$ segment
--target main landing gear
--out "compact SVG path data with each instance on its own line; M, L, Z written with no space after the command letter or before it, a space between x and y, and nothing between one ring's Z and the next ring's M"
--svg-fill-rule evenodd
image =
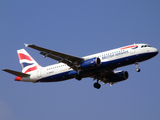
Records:
M101 86L97 81L96 84L95 82L93 86L98 89L102 88L101 87Z
M137 62L135 63L136 67L136 71L138 72L142 71L139 69L139 63Z
M79 75L75 75L75 79L77 79L79 81L83 78Z

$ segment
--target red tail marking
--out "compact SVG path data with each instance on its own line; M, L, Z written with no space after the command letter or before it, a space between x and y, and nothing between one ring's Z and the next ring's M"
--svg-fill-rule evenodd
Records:
M19 60L28 59L26 60L32 61L31 57L26 55L22 53L19 53L18 56L19 56Z
M25 73L31 72L32 71L37 70L37 66L33 66L35 67L32 67L26 70Z

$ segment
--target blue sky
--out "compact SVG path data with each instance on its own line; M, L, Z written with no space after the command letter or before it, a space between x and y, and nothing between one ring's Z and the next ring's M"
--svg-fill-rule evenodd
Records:
M160 6L160 1L156 0L152 1L146 0L137 0L133 1L129 0L124 1L96 0L76 0L78 1L70 0L66 1L62 0L57 1L51 0L46 1L38 0L23 1L19 0L0 0L0 41L1 61L0 65L1 69L6 68L21 71L21 70L16 51L18 49L24 48L24 43L34 44L57 51L80 57L116 48L135 43L147 43L159 49L160 51ZM2 71L0 71L1 76L0 85L0 119L7 120L33 120L37 119L42 120L46 119L51 120L55 119L58 120L82 120L93 119L91 120L103 119L116 120L114 119L133 120L141 120L143 119L148 120L152 119L156 120L160 120L160 103L160 90L159 86L160 82L159 78L160 58L158 54L157 56L147 61L140 63L141 72L138 74L135 70L135 65L132 65L120 68L117 70L125 70L129 72L129 79L125 81L115 84L111 87L107 84L102 86L100 90L93 88L94 81L90 78L86 78L81 81L80 82L74 79L62 82L52 83L39 83L35 84L31 83L19 82L14 81L15 76L9 74ZM49 58L44 58L36 51L30 48L26 49L41 66L48 66L57 62Z

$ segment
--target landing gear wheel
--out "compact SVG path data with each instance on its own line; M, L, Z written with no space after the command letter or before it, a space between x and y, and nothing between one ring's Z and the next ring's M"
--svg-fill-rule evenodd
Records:
M140 72L139 65L139 63L137 62L135 63L136 67L136 71L139 72Z
M76 75L75 78L76 79L79 81L83 78L79 75Z
M142 71L138 68L135 70L138 72Z
M93 86L98 89L100 89L101 85L100 84L96 82L96 84L95 82Z

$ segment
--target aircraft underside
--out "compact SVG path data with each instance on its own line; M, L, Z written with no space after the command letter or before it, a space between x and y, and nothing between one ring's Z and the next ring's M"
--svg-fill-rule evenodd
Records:
M101 74L105 74L106 73L107 75L107 72L113 72L113 70L119 67L125 66L138 63L144 61L148 59L152 56L154 56L154 53L148 53L150 54L146 53L148 54L143 54L131 56L123 58L110 61L106 62L104 62L97 68L85 70L80 71L79 75L83 78L96 76ZM58 74L51 76L49 76L45 78L43 78L37 81L38 82L58 82L70 79L75 78L75 77L78 73L74 70L70 71L69 71ZM69 75L71 72L75 73L76 74Z
M29 47L38 50L42 54L44 58L47 57L58 61L60 63L45 67L41 67L27 52L27 51L23 49L17 50L18 55L20 63L22 67L22 72L18 72L13 70L5 69L2 70L4 71L17 76L15 79L17 81L34 82L32 83L39 82L58 82L71 79L74 78L78 80L88 77L92 78L96 81L93 86L98 89L102 86L98 83L103 81L103 84L109 83L111 85L115 83L123 81L127 79L128 79L129 75L127 71L113 71L117 68L128 65L135 64L137 73L138 72L140 72L139 66L139 62L141 62L149 59L157 55L158 53L158 49L154 48L149 45L145 44L136 44L123 47L112 50L99 53L88 56L81 58L75 56L69 55L51 50L34 45L31 45L25 44L26 47Z

